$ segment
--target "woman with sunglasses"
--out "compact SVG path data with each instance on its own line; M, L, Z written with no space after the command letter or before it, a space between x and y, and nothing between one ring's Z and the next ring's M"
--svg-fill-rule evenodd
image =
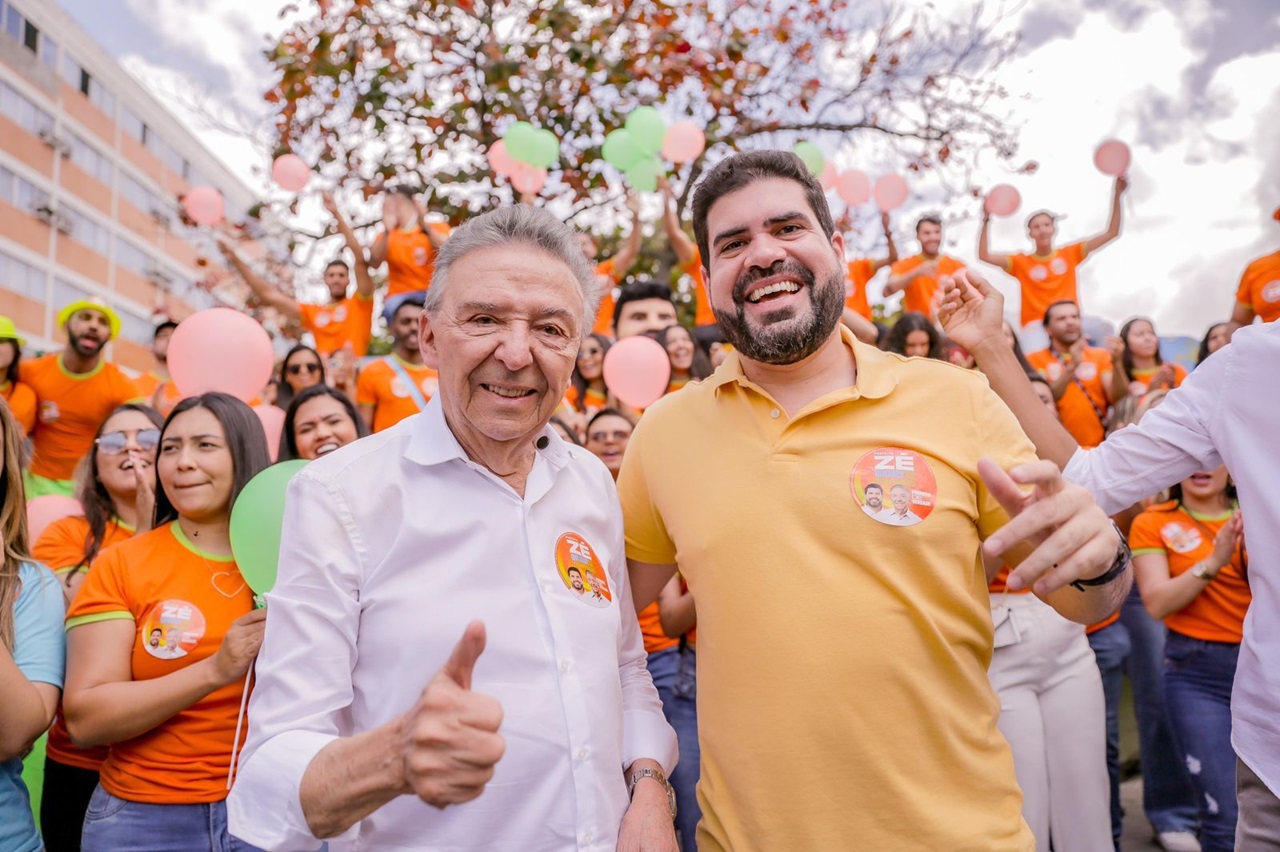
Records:
M119 407L101 424L94 439L94 450L80 463L76 495L85 514L63 518L49 525L34 546L32 556L61 578L68 601L73 599L95 557L103 550L149 528L154 501L152 477L162 418L153 409L133 403ZM44 786L40 818L46 848L51 852L80 849L80 828L89 799L98 782L98 772L107 752L106 748L82 750L72 744L60 712L49 733L46 751Z
M314 460L369 434L367 425L348 397L336 389L323 385L306 388L295 397L287 412L282 430L279 460L301 459Z
M261 422L246 404L223 393L208 393L179 402L161 430L156 467L154 528L106 550L97 558L67 615L66 723L73 740L80 746L111 745L83 821L82 848L89 851L134 848L174 850L243 850L251 848L228 835L225 802L246 675L261 644L266 611L254 609L253 596L237 568L230 546L229 519L237 496L250 479L270 463Z
M316 350L304 344L298 344L289 351L281 364L276 405L287 411L294 397L307 388L327 383L323 360Z
M1162 692L1169 724L1199 804L1201 849L1208 852L1234 849L1237 812L1235 779L1236 759L1231 742L1231 694L1245 619L1251 600L1241 518L1226 468L1221 466L1214 470L1198 472L1170 488L1170 501L1150 508L1135 517L1130 532L1135 576L1144 605L1152 617L1163 620L1166 630L1163 660Z

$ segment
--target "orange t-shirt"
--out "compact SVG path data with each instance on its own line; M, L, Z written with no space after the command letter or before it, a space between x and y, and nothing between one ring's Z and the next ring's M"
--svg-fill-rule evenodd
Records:
M1149 386L1150 381L1159 368L1153 367L1151 368L1135 368L1131 375L1134 381L1142 383L1145 386ZM1169 363L1174 372L1173 387L1179 387L1188 375L1187 370L1179 364L1175 363Z
M905 289L902 307L904 311L918 312L932 317L934 296L939 286L939 277L953 274L965 267L962 261L945 255L939 255L937 259L938 263L937 275L930 276L922 275L915 278ZM897 262L891 266L891 275L896 276L911 272L927 261L922 255L916 255Z
M693 278L695 289L695 304L696 308L694 326L714 325L716 321L709 297L708 289L701 262L700 250L696 249L693 256L687 263L680 265L680 270Z
M679 639L670 637L665 634L662 628L659 612L659 606L656 601L639 612L638 618L646 653L654 653L674 647L679 644Z
M89 533L89 523L82 515L59 519L48 526L32 548L32 557L52 570L61 577L82 565L86 541ZM46 751L49 757L62 764L98 772L110 749L106 746L80 749L72 743L59 706L59 712L49 730ZM113 519L107 522L99 552L128 539L135 533L133 529Z
M84 624L113 619L132 620L136 634L131 657L133 680L146 680L165 676L216 654L232 622L253 610L253 598L232 557L203 553L188 541L176 521L120 543L100 555L68 611L67 630ZM240 701L245 684L243 679L218 689L150 731L132 739L112 745L101 771L101 783L109 793L129 801L160 804L207 803L224 800Z
M1273 254L1255 259L1246 267L1236 294L1236 301L1251 308L1257 316L1261 317L1263 322L1273 322L1280 319L1280 251Z
M1079 304L1076 269L1086 259L1087 251L1085 243L1075 243L1053 251L1047 256L1028 254L1009 255L1006 271L1019 280L1021 288L1021 325L1042 321L1047 308L1054 303L1066 300Z
M1161 553L1167 558L1170 577L1177 577L1213 553L1214 538L1231 516L1230 511L1214 517L1193 513L1171 501L1147 509L1135 518L1130 529L1129 542L1135 556ZM1251 593L1243 568L1243 555L1238 547L1230 560L1192 601L1181 610L1166 617L1163 622L1172 631L1200 640L1239 644L1242 640L1243 621L1251 600Z
M1113 368L1110 353L1104 349L1088 347L1084 350L1083 360L1076 370L1076 381L1069 384L1057 404L1063 425L1082 447L1091 448L1101 444L1105 436L1104 425L1097 411L1105 417L1109 404L1105 388L1107 376ZM1027 355L1029 363L1052 383L1062 374L1063 365L1048 348Z
M603 280L604 293L599 306L593 329L593 333L611 337L613 322L613 315L616 299L614 289L625 273L618 275L613 258L598 263L595 269L596 275Z
M77 463L91 450L94 433L115 408L138 397L138 391L133 381L114 364L102 361L87 374L71 374L62 364L60 355L55 353L21 363L21 380L31 387L38 400L37 422L32 434L34 450L30 473L53 480L69 480L73 478Z
M1003 565L995 577L989 582L988 587L989 593L994 594L999 594L1007 592L1010 594L1024 594L1032 592L1030 588L1024 588L1016 591L1007 589L1007 581L1012 569L1007 565Z
M371 362L362 369L357 383L356 404L373 406L374 412L371 428L375 433L386 429L419 412L417 404L394 368L388 363L387 358L395 358L404 371L420 390L426 402L438 392L437 371L422 365L412 365L391 355Z
M139 396L146 404L151 406L165 416L184 398L172 380L157 376L153 373L146 373L134 380ZM156 400L156 391L163 386L163 391L159 400Z
M349 343L356 357L362 356L367 352L371 336L374 302L372 298L363 298L356 294L338 302L323 305L299 304L301 323L315 338L317 351L325 358Z
M24 436L30 434L34 428L36 420L37 400L35 393L29 386L21 382L6 382L0 389L0 396L9 407L22 430Z
M847 269L845 306L867 319L873 319L867 292L867 285L876 272L875 261L865 258L859 258L847 263Z
M1110 626L1118 621L1120 617L1120 613L1119 610L1100 622L1086 626L1085 635L1090 635L1100 630Z
M429 288L434 270L436 252L426 232L418 227L411 230L394 229L387 234L386 259L388 270L388 287L385 296L389 297L405 293L425 291ZM449 227L442 223L431 222L427 224L437 235L448 238L450 232ZM363 350L359 350L357 354L362 354Z

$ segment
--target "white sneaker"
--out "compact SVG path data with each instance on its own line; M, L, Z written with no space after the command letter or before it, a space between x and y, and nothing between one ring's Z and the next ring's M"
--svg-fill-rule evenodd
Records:
M1158 845L1167 852L1201 852L1201 846L1194 833L1187 831L1158 832L1155 838Z

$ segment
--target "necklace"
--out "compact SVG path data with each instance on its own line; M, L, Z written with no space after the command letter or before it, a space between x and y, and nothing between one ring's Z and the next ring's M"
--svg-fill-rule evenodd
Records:
M180 522L174 521L177 533L191 552L200 557L209 571L211 585L218 593L227 598L234 598L242 592L247 584L239 572L233 554L225 559L219 559L215 554L215 560L229 566L230 570L218 570L209 558L209 554L197 547L195 543L188 539L185 532L181 527ZM192 531L192 538L198 538L199 530Z

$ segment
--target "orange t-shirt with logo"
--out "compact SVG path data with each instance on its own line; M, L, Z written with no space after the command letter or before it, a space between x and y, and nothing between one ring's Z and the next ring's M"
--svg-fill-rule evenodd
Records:
M35 392L27 385L21 382L6 382L0 389L0 396L8 406L23 431L23 435L29 435L34 428L36 420L37 400Z
M645 649L647 653L651 654L674 647L679 644L679 638L668 637L664 632L661 623L658 603L655 601L639 612L638 618Z
M1255 259L1246 267L1236 294L1236 301L1251 308L1265 323L1280 320L1280 251L1276 253Z
M1021 325L1042 321L1045 312L1050 305L1060 301L1071 301L1079 305L1076 269L1085 260L1087 253L1086 245L1082 242L1072 244L1056 250L1046 256L1030 254L1015 254L1009 256L1006 271L1019 280L1021 292Z
M139 396L145 404L150 405L165 417L184 398L172 380L159 377L152 373L146 373L134 380ZM156 391L164 387L159 400L156 399Z
M608 336L612 334L613 316L616 299L614 291L622 276L617 273L613 258L598 263L595 269L596 275L601 279L604 290L593 329L593 333Z
M38 399L37 422L32 433L34 452L30 473L53 480L71 480L77 464L92 448L93 437L101 423L120 405L138 398L137 388L133 381L114 364L102 361L87 374L71 374L62 364L60 355L55 353L20 363L21 381L30 386Z
M1142 384L1149 389L1150 382L1159 368L1160 367L1153 367L1151 368L1135 368L1131 374L1133 380ZM1179 387L1188 375L1187 370L1179 364L1175 363L1169 363L1174 372L1173 387Z
M132 621L136 632L131 655L132 677L136 681L163 677L216 654L232 622L253 610L253 597L231 556L217 556L197 550L174 521L114 546L99 556L67 613L68 631L85 624L116 619ZM244 678L211 693L153 729L133 739L113 744L101 771L101 785L111 794L129 801L155 804L204 803L224 801Z
M687 263L680 265L680 270L692 277L695 287L695 304L696 308L694 326L714 325L716 321L709 297L708 289L701 262L700 250L696 249L693 256Z
M915 278L904 290L903 311L918 312L932 317L934 296L939 286L939 280L941 276L951 275L965 267L962 261L945 255L938 255L937 275L922 275ZM891 275L896 276L911 272L926 262L922 254L895 262L891 267Z
M364 298L356 294L338 302L323 305L299 304L301 323L315 338L317 351L325 358L349 343L358 358L367 352L371 336L374 302L372 298Z
M52 570L61 578L74 569L83 566L85 546L89 533L89 523L82 515L59 519L48 526L33 546L31 555L34 559ZM72 743L60 710L49 730L46 749L47 756L62 764L97 771L107 756L109 748L105 746L80 749ZM107 522L99 552L128 539L134 534L134 529L113 519Z
M1172 501L1148 508L1135 518L1130 529L1129 543L1134 555L1161 554L1167 558L1170 577L1177 577L1211 555L1214 549L1214 538L1231 517L1231 511L1215 516L1199 515ZM1199 640L1239 644L1242 640L1243 621L1251 600L1251 591L1246 578L1242 551L1237 547L1231 559L1187 606L1164 618L1164 624L1173 631Z
M426 232L419 227L410 230L392 229L386 236L386 260L388 271L387 297L408 293L425 291L429 288L434 270L436 252ZM449 227L442 223L431 222L426 225L439 236L447 238L450 233Z
M387 360L394 357L407 375L418 387L427 403L438 391L437 371L422 365L412 365L391 355L371 362L361 370L357 383L356 404L373 406L374 411L373 422L369 425L374 432L382 431L417 413L420 409L397 372Z
M1075 381L1069 384L1057 404L1063 425L1082 447L1091 448L1101 444L1105 436L1105 428L1097 412L1105 416L1109 407L1105 386L1106 376L1113 370L1111 354L1103 349L1088 346L1084 351L1082 362L1077 368L1076 375L1079 385ZM1052 383L1062 375L1063 365L1048 348L1028 354L1028 362Z
M872 320L871 309L867 293L867 285L876 272L875 261L865 258L859 258L847 263L846 293L845 306L867 319Z

